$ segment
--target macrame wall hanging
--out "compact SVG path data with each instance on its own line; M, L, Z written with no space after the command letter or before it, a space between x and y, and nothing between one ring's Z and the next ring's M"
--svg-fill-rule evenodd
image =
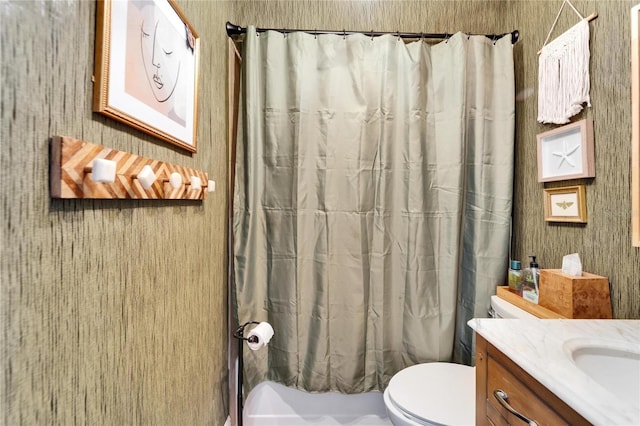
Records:
M568 123L570 118L581 111L585 103L590 107L590 88L589 65L590 54L589 45L589 22L598 17L597 12L585 18L581 15L569 0L564 0L549 33L539 53L538 122L547 123L563 124ZM557 23L565 4L569 4L580 19L578 23L549 43L547 43Z

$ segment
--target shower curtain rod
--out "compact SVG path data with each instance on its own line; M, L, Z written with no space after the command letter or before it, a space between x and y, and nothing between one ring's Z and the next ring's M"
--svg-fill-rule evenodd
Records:
M414 39L418 39L422 38L429 39L446 39L454 35L447 33L418 33L396 32L354 31L316 30L283 29L263 28L256 28L256 32L275 31L283 33L300 32L308 33L312 35L327 34L345 35L358 34L362 34L373 37L387 34L391 34L401 38ZM226 32L229 37L246 33L247 28L233 24L227 21L226 26ZM483 34L492 40L497 40L508 34L510 34L512 44L515 44L519 38L519 31L514 29L511 33L497 34Z

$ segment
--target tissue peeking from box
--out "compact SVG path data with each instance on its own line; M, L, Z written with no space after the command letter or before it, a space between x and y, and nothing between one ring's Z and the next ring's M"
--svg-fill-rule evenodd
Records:
M582 276L582 266L580 258L578 253L573 253L575 254L570 254L563 257L562 266L562 273L572 276Z

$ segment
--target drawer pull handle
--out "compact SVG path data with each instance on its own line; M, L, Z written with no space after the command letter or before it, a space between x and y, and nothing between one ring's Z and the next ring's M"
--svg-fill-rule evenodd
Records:
M512 414L530 426L538 426L538 424L533 420L528 419L527 417L521 414L512 407L508 402L508 395L503 390L498 389L493 392L494 396L500 404Z

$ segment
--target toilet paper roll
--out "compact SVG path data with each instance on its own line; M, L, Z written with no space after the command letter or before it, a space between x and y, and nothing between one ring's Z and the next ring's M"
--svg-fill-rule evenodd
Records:
M247 343L250 349L254 351L266 346L274 334L274 331L271 325L267 322L260 322L257 326L250 331L247 336Z
M145 165L137 176L137 178L144 189L149 189L152 185L155 180L156 180L156 176L152 169L150 165Z
M116 161L104 159L94 159L92 164L91 175L92 180L96 182L107 183L112 183L115 181L116 171Z

